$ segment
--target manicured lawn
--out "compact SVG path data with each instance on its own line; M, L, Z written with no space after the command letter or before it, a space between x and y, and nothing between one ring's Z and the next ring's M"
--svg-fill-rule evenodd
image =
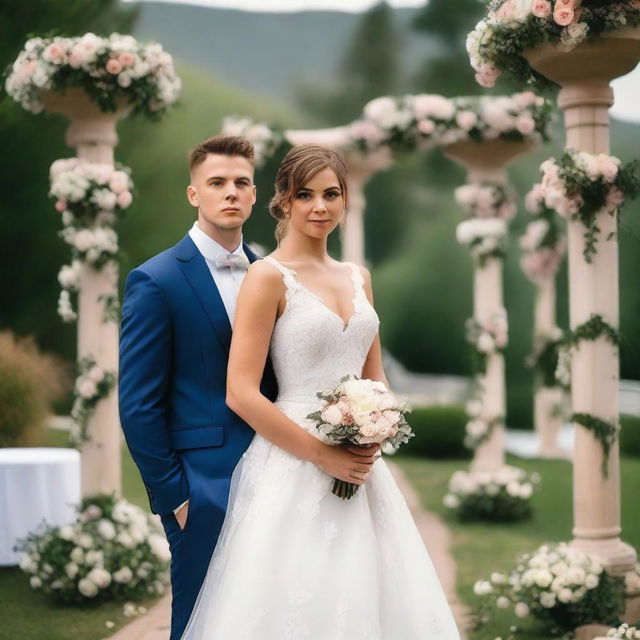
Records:
M111 635L128 621L123 614L123 602L84 606L69 606L57 604L42 594L32 590L29 586L27 576L16 567L0 568L0 640L100 640ZM123 495L131 502L148 509L147 495L134 464L125 447L122 455L123 473ZM63 431L49 430L42 446L63 447L68 445L68 435ZM107 629L104 623L109 620L117 625L112 629ZM153 601L139 603L148 607L152 605Z
M487 577L494 571L506 572L511 568L517 555L534 549L546 541L570 541L572 524L571 465L562 461L509 459L509 463L542 474L542 484L533 499L534 515L530 520L512 524L462 524L451 518L442 504L449 478L455 470L466 467L464 461L446 461L396 457L396 459L422 497L425 508L442 516L453 532L453 551L458 567L458 591L465 602L473 605L474 599L472 588L475 581ZM638 513L636 488L640 485L640 458L623 458L621 471L623 539L636 548L640 548L640 524ZM522 622L509 613L501 615L471 635L471 640L491 640L500 637L505 640L509 637L509 626L514 625L524 626ZM532 640L547 640L548 634L537 633L535 628L527 627L525 638Z

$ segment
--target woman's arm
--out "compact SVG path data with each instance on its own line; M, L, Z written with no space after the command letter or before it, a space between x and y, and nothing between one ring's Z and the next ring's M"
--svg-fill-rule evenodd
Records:
M260 392L260 382L262 377L279 304L286 290L280 273L267 262L258 261L249 268L238 297L228 369L227 384L227 405L263 437L275 445L304 460L312 462L334 478L361 485L375 459L376 447L367 450L357 449L352 450L325 444L304 430L281 411Z
M378 332L369 350L362 372L362 378L384 382L388 389L389 384L383 369L382 360L382 356L380 338ZM364 289L368 299L372 306L374 305L373 299L372 282L369 271L361 265L360 269L364 279Z

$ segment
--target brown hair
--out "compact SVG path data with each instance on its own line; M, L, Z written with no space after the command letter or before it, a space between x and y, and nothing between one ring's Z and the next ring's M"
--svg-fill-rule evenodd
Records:
M254 163L254 148L252 143L245 138L238 136L217 135L209 138L198 144L194 148L190 150L188 158L190 173L196 167L202 163L209 154L216 154L228 156L241 156L245 158L253 165Z
M275 193L270 202L269 209L270 214L278 220L275 233L278 243L282 238L290 216L283 211L283 206L290 205L297 191L316 175L320 171L326 168L331 168L336 174L346 207L348 194L347 179L348 169L341 155L334 150L315 144L306 144L293 147L286 155L280 164L275 183Z

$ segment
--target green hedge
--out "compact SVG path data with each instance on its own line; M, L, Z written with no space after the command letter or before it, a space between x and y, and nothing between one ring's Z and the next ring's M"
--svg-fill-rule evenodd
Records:
M620 441L620 450L622 455L640 456L640 416L626 415L620 415L621 426Z
M433 406L416 408L409 414L408 421L416 436L400 448L398 454L403 455L420 456L434 458L467 458L472 455L463 443L467 417L463 406Z

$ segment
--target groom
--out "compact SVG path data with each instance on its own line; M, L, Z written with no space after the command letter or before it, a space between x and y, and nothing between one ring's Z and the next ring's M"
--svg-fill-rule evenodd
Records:
M237 293L249 263L258 258L242 241L242 225L249 217L257 196L253 176L254 151L251 143L241 137L217 136L198 144L189 155L190 179L186 197L197 210L197 221L180 243L149 260L129 273L125 287L120 342L119 402L121 422L129 448L143 478L153 512L160 515L171 549L172 620L170 640L180 640L206 573L224 519L232 472L255 432L225 405L227 365ZM263 378L263 393L272 400L275 396L275 379L268 363Z

